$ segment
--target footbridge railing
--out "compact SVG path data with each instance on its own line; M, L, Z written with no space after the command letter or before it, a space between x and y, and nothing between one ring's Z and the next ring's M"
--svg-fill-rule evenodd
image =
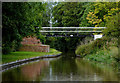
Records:
M99 32L97 33L103 32L101 31L107 27L42 27L42 30L39 32L44 33L58 33L62 32L67 33L71 33L84 32L90 32L88 33L93 32L91 33Z
M96 36L94 38L97 36L101 37L99 35L101 32L102 34L102 30L103 30L107 27L42 27L42 29L40 31L43 35L55 37L69 37L78 36L76 37L81 36L83 36L88 35L86 36L91 35ZM98 35L92 34L94 33L98 34Z

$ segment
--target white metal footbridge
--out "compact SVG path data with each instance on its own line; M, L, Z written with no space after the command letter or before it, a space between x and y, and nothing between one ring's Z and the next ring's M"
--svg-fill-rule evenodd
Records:
M42 27L42 29L40 31L41 33L47 36L61 37L65 36L63 37L69 36L73 36L71 37L76 36L80 36L84 34L84 35L87 34L91 34L95 33L99 34L102 33L102 29L103 30L107 27Z
M57 33L62 32L66 33L73 32L71 33L75 32L73 33L80 32L92 32L93 33L98 32L99 33L103 31L100 31L104 29L107 27L42 27L42 30L39 32L44 33Z

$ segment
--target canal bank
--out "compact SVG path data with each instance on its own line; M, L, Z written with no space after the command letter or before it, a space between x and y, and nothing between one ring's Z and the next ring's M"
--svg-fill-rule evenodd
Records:
M61 52L60 52L56 50L51 48L50 51L51 52L23 52L19 51L17 52L13 52L10 54L6 55L2 55L2 60L3 64L1 65L0 66L1 67L0 70L1 71L9 68L14 67L18 65L19 65L33 61L40 59L47 58L54 58L60 56Z
M20 65L31 62L36 60L48 58L56 58L60 56L62 54L59 54L55 55L47 55L35 57L21 60L16 61L4 64L1 65L0 67L1 67L0 71L3 71L7 69L13 68Z
M79 45L76 49L75 51L76 55L77 55L83 58L91 61L95 61L100 63L111 64L109 65L114 65L118 63L120 63L120 58L119 51L118 38L114 37L113 38L104 36L103 38L100 38L86 44Z

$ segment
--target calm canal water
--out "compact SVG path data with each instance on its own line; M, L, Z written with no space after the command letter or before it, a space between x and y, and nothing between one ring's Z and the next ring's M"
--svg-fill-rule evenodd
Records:
M69 54L62 54L62 57L51 59L45 59L34 62L24 65L23 65L19 67L7 70L2 73L2 81L120 81L120 71L117 70L117 68L114 68L110 66L104 64L100 64L87 61L83 60L83 59L71 57L66 57L68 56L72 56L73 54L71 53Z

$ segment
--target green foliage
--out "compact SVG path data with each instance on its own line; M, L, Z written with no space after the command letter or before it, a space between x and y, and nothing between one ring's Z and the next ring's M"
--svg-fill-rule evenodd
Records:
M83 13L81 17L79 18L81 21L79 24L80 27L93 27L96 26L88 22L87 18L86 20L88 14L91 10L92 13L94 10L94 4L96 3L90 2L89 3L85 3L83 6Z
M110 50L110 47L113 46L118 46L118 42L117 44L118 40L117 38L103 37L104 38L97 39L94 41L88 44L84 45L82 45L78 46L75 52L76 54L81 56L82 57L83 57L89 54L95 53L101 49L102 50L106 50L104 49Z
M92 61L96 61L101 63L107 63L108 64L114 65L118 61L116 59L118 59L118 48L114 47L111 48L112 50L109 51L108 50L100 50L97 53L89 54L88 55L84 57L85 59L92 60ZM115 53L115 50L117 53ZM115 48L115 49L114 48ZM114 50L114 51L113 51Z
M84 5L84 3L74 2L66 2L68 3L61 2L63 3L58 3L53 9L53 18L54 16L53 21L53 26L62 27L71 27L69 26L74 27L75 27L79 26L80 20L81 14L82 16L83 10L84 10L82 6Z
M120 17L119 19L120 13L117 14L111 17L110 18L107 22L106 25L107 28L103 30L103 33L107 36L118 37L116 38L120 37Z
M85 56L85 51L86 45L80 45L82 46L78 46L75 52L76 52L77 55L81 55L81 57Z
M3 10L2 13L2 17L3 21L2 19L3 25L2 31L3 35L2 38L3 38L2 40L3 44L2 48L3 53L9 53L10 51L17 50L18 47L19 49L20 43L23 37L31 35L39 35L39 30L41 29L37 27L41 27L42 17L42 13L44 9L44 5L41 3L36 3L20 2L21 3L16 2L16 3L11 2L9 3L3 3L2 6Z
M55 3L57 2L46 2L45 5L46 5L45 10L43 13L42 23L42 27L49 27L51 23L52 25L51 21L52 23L52 17L53 5L57 4Z
M73 26L88 27L104 27L106 23L106 21L108 21L110 17L114 15L119 12L119 7L118 9L119 2L94 2L96 3L91 2L87 3L81 2L66 2L68 3L60 2L62 3L58 3L53 9L53 26L62 27L62 26L65 27Z
M110 48L110 53L112 56L114 58L118 60L119 60L120 56L118 52L119 52L118 49L118 47L113 46L111 47Z
M85 37L81 42L80 40L80 45L87 44L88 44L93 41L94 38L92 37Z
M96 27L101 27L105 26L107 20L108 22L109 18L119 12L118 4L120 3L117 2L101 2L93 4L92 8L93 6L94 8L95 9L91 9L88 14L86 18L88 21L88 23L90 23Z

